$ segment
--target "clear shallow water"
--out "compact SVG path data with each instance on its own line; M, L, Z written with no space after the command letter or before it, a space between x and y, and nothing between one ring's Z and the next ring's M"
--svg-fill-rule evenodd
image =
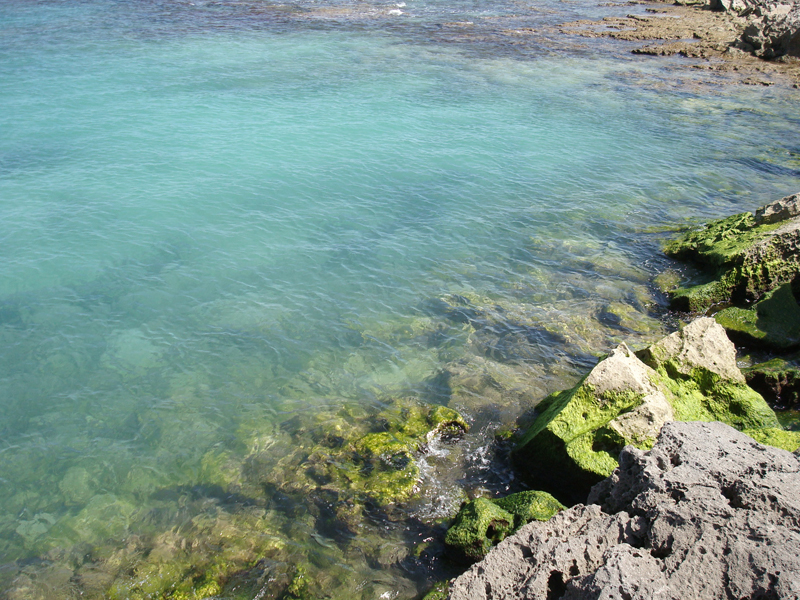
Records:
M494 473L487 442L496 426L509 423L548 391L570 384L599 352L621 339L640 344L662 333L659 298L648 281L664 265L653 228L747 210L796 190L800 174L796 98L778 90L670 85L674 63L603 53L504 34L504 29L598 13L593 5L555 3L530 14L517 5L408 3L403 15L388 15L393 5L140 2L24 2L0 6L0 221L3 261L0 271L0 484L0 580L8 598L147 597L189 576L198 591L215 553L237 567L219 597L279 597L302 566L313 597L414 598L444 567L435 549L426 554L419 542L441 539L438 520L482 484L497 492L515 484ZM319 423L362 426L402 396L421 405L445 402L475 424L463 442L431 448L423 463L420 501L370 513L347 534L331 514L333 502L292 486L292 470L303 464L296 448L313 445ZM528 395L456 383L477 370L484 379L527 381ZM453 297L482 310L483 328L452 316ZM256 462L260 475L245 481L237 473Z

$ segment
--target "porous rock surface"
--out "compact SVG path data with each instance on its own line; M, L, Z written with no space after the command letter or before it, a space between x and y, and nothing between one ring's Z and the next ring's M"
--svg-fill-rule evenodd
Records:
M742 41L752 47L753 53L760 57L768 59L784 56L800 57L800 2L796 0L762 0L748 3L755 5L747 8L753 12L754 17L744 30Z
M800 599L800 461L796 454L763 445L722 423L674 422L665 424L656 444L649 453L627 446L613 475L594 487L586 505L578 505L559 513L547 522L532 522L494 548L486 557L450 584L449 600L530 599L624 599L692 600L741 598Z

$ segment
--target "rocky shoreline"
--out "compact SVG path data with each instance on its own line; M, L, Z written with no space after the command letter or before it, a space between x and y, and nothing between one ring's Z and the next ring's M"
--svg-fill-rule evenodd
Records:
M630 14L625 17L607 17L599 21L581 20L566 23L559 28L562 33L587 37L605 37L621 41L645 43L633 49L632 53L660 56L681 56L704 61L691 64L695 68L740 75L743 83L758 85L772 85L776 83L786 83L800 88L800 4L795 0L714 0L704 1L681 0L671 3L654 0L633 0L629 5L646 5L648 16Z
M535 421L519 433L513 454L516 469L533 490L498 500L476 499L465 504L446 538L454 556L480 561L461 576L432 592L428 599L447 598L727 598L797 598L800 591L800 561L791 549L800 535L800 431L785 431L765 399L747 383L755 383L779 409L796 400L797 356L790 353L800 346L800 333L785 326L786 313L800 312L796 292L800 278L797 242L800 238L800 195L786 197L756 211L714 221L667 244L666 253L704 267L705 279L670 289L673 308L701 314L682 329L635 353L622 343L571 389L551 394L537 405ZM740 371L736 349L725 332L739 333L741 322L749 324L748 335L736 339L771 352L772 360ZM775 295L787 296L775 308Z
M451 600L483 600L506 598L590 599L599 598L661 599L708 598L797 598L800 593L800 558L795 551L800 542L800 459L786 451L765 446L721 423L675 422L664 425L656 445L648 453L629 446L620 454L620 466L613 475L594 487L587 501L562 512L546 522L533 521L496 547L487 557L453 582L447 597Z

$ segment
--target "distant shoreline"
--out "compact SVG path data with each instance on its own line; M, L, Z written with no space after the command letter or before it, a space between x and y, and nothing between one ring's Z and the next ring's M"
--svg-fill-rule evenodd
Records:
M729 12L713 10L707 5L688 5L657 0L636 0L627 4L649 6L646 10L651 15L646 17L630 14L623 18L606 17L599 21L581 20L565 23L559 28L562 33L593 38L604 37L627 42L643 42L641 46L634 49L632 53L659 56L680 56L702 60L702 63L690 62L688 67L732 75L742 84L770 86L778 85L800 89L800 58L785 56L772 60L765 60L738 48L743 44L738 43L745 29L753 21Z

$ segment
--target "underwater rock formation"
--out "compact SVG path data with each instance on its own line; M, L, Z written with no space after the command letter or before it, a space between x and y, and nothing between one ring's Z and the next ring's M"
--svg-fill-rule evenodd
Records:
M767 443L794 450L800 445L800 433L783 431L774 413L761 396L746 385L744 377L736 365L735 349L722 328L712 319L704 316L635 355L623 343L573 388L550 395L538 406L539 416L522 436L514 455L515 463L532 487L549 491L561 500L570 503L581 501L592 486L611 474L617 466L617 457L624 446L631 445L644 449L651 448L663 424L670 421L722 421Z
M629 446L621 452L619 469L593 489L586 505L577 505L544 522L533 521L495 547L485 559L451 582L448 593L439 596L453 600L487 600L505 598L555 598L574 600L617 597L637 599L797 598L800 594L800 506L800 462L795 454L760 444L723 423L675 422L664 425L656 444L648 453Z

